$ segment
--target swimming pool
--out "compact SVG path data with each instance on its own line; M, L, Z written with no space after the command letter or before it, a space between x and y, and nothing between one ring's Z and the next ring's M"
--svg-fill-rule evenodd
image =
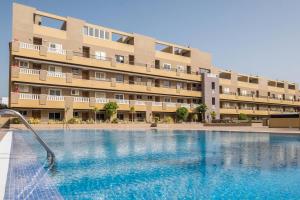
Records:
M75 130L69 131L55 130L53 131L40 131L40 134L56 154L56 165L50 171L45 163L45 152L28 132L22 132L14 133L10 170L8 178L5 197L15 199L19 198L38 199L42 198L67 199L256 199L300 199L300 136L292 135L277 135L257 133L241 133L219 132L189 131L115 131Z

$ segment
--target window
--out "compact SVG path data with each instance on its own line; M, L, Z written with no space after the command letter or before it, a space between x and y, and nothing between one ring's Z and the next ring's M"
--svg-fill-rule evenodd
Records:
M106 52L99 51L95 51L95 59L104 60L106 60Z
M124 114L122 113L117 113L117 118L120 120L124 120Z
M50 112L49 115L49 119L52 120L60 120L61 119L61 115L60 112Z
M124 94L115 94L115 99L123 100L124 98Z
M183 103L184 102L183 99L177 99L178 104L179 103Z
M88 35L88 28L89 27L85 26L83 28L83 33L84 35Z
M72 74L75 75L79 75L80 73L80 69L76 68L72 68Z
M90 27L89 28L89 36L94 36L94 28Z
M154 98L152 96L148 96L147 98L148 100L152 100Z
M138 95L137 94L136 99L141 100L142 99L142 95Z
M24 68L29 68L29 63L25 61L19 61L19 67Z
M106 78L106 73L102 72L95 72L95 79L98 80L105 80Z
M179 89L183 88L183 83L181 82L177 82L177 88Z
M121 74L117 74L116 77L116 82L120 82L120 83L124 82L124 76Z
M163 69L165 70L169 70L167 71L171 70L171 64L165 63L163 65Z
M170 81L164 80L163 82L163 86L169 88L170 86Z
M107 31L105 31L105 39L107 39L108 41L109 37L109 32Z
M62 48L62 44L53 43L49 43L49 49L52 50L61 50Z
M223 92L227 94L230 93L230 90L231 89L227 88L222 89L225 91Z
M19 85L19 91L22 92L29 92L29 86L27 85Z
M165 98L164 101L167 102L171 102L171 99L169 98Z
M177 71L182 72L184 72L184 66L178 65L177 67Z
M140 82L138 83L142 82L142 78L140 77L136 77L136 82Z
M278 99L282 99L282 95L280 94L278 94Z
M19 111L20 114L24 116L27 116L27 111L25 110L21 110L23 111Z
M215 90L215 82L212 82L211 84L212 90Z
M62 72L62 67L50 65L48 67L48 71L53 72Z
M215 105L215 97L212 97L212 105Z
M95 29L95 37L97 37L98 39L99 35L99 29Z
M124 56L119 55L115 55L116 61L116 62L120 63L124 63Z
M73 113L73 117L78 118L79 118L79 113L80 112L76 111L74 112Z
M247 90L242 90L241 93L244 97L245 96L248 94Z
M75 96L79 96L79 90L71 90L71 95Z
M49 95L57 96L61 96L61 90L59 89L49 89Z
M101 92L96 92L95 94L95 98L100 98L105 99L106 98L106 94Z

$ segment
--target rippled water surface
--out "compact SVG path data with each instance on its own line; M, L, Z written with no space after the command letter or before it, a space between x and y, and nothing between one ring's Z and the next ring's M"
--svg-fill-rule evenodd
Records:
M300 136L277 135L267 134L190 131L111 131L77 130L68 132L58 131L42 131L41 135L56 154L56 162L55 170L48 172L50 177L62 197L66 199L300 199ZM32 148L38 156L38 162L45 162L45 153L33 139L29 133L19 133Z

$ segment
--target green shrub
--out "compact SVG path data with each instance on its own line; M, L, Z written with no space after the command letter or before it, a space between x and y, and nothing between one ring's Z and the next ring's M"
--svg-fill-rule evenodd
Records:
M85 122L88 124L94 124L96 122L92 119L89 119Z
M119 122L118 118L115 118L110 122L115 124L119 123Z
M159 117L154 117L154 122L157 123L159 122Z
M216 118L216 113L217 112L213 111L210 113L212 120L215 120Z
M189 114L188 111L188 109L184 107L181 107L176 110L176 115L178 119L178 121L183 122L181 121L186 121Z
M105 104L103 108L105 110L106 116L109 118L107 119L111 119L111 117L115 114L116 114L118 108L119 108L116 102L109 102Z
M246 114L242 113L240 113L238 117L239 120L248 120L248 116Z
M41 121L37 118L30 118L28 121L29 124L39 124L40 122Z
M13 118L12 120L11 118L11 123L14 124L20 124L21 122L19 118Z
M82 124L82 120L79 118L72 118L68 120L68 124Z
M164 118L163 122L169 124L174 123L174 121L172 117L168 116Z

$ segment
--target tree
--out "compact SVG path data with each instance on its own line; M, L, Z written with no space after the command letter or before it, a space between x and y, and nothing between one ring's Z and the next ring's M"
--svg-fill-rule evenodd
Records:
M194 122L198 121L198 114L196 113L194 113L192 117L192 119Z
M119 107L116 102L109 102L105 104L103 109L105 110L106 115L109 119L109 121L111 121L111 117L115 114L116 114L117 110Z
M202 117L202 121L205 121L205 113L207 110L207 106L204 104L200 104L196 109L198 113L200 113Z
M215 120L216 118L216 112L214 111L213 110L210 114L212 119Z
M96 125L97 112L99 112L100 109L99 108L95 106L93 109L94 115L94 122Z
M7 109L9 107L5 104L0 104L0 109Z
M135 107L133 106L131 106L129 111L131 114L131 120L133 123L134 119Z
M242 113L240 113L238 117L239 120L247 120L248 118L248 116L246 114Z
M188 109L184 107L181 107L176 110L176 115L179 121L186 121L189 114L188 111Z

